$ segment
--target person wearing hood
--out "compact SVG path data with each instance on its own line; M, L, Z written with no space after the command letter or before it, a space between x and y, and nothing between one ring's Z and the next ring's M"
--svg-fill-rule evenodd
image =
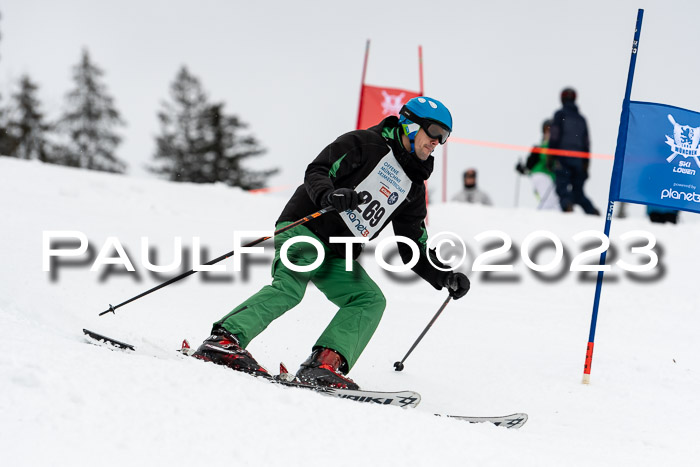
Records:
M477 187L477 171L473 168L468 168L463 174L463 190L456 194L452 199L452 201L464 202L476 204L480 204L490 206L493 204L488 194Z
M556 150L574 151L582 154L564 155L553 155L556 190L563 211L572 212L575 205L580 205L586 214L599 215L599 212L584 193L584 183L588 177L590 145L588 129L586 120L580 113L575 103L577 95L575 90L571 88L565 88L561 93L562 108L557 111L554 115L550 129L549 148Z
M336 309L330 322L311 348L311 354L296 373L297 380L306 384L340 388L359 389L358 385L347 376L375 332L386 305L386 299L380 288L356 260L364 245L356 240L371 240L391 223L396 235L406 237L417 247L415 253L409 244L398 242L399 252L404 264L418 256L412 270L438 290L446 288L454 300L463 297L469 290L470 282L464 274L452 271L438 261L434 251L427 248L425 184L433 169L433 151L440 144L444 144L452 130L452 118L448 109L438 100L423 96L411 99L402 107L399 118L391 115L370 129L352 131L342 135L324 149L307 167L304 179L284 208L276 223L277 230L324 208L329 211L274 237L275 255L272 265L272 283L238 305L213 325L211 333L193 355L198 358L258 376L271 377L245 348L273 321L301 302L310 281L326 296ZM322 248L323 261L313 269L300 272L297 268L314 265L320 253L317 248ZM308 238L298 243L291 242L301 236Z

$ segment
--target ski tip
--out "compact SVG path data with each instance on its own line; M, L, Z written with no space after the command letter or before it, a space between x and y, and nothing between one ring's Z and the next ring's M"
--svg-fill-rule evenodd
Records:
M112 346L122 349L126 349L134 351L135 347L131 345L117 340L97 333L83 328L83 333L96 341L103 342Z
M525 413L516 413L503 416L486 417L480 416L476 417L472 416L444 415L447 418L465 421L471 423L490 423L494 425L511 429L517 429L522 427L528 420L528 415ZM444 416L441 414L434 414L438 416Z

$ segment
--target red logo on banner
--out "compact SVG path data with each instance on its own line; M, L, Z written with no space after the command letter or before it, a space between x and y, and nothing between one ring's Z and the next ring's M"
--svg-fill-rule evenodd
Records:
M358 129L366 129L377 124L386 117L392 115L398 116L401 107L409 100L420 95L416 92L392 88L363 85L360 109L360 114L358 120Z

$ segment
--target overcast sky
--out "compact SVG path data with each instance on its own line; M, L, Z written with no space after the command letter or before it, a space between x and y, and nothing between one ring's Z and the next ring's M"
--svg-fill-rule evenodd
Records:
M64 0L60 1L6 0L0 6L0 92L6 97L24 72L40 85L39 96L50 119L59 115L66 92L71 88L71 69L86 46L96 64L105 71L105 82L128 126L120 131L125 139L117 154L128 163L131 176L150 176L142 167L152 159L158 127L156 115L180 66L185 65L200 78L211 99L225 101L227 111L242 118L269 153L253 162L256 168L279 166L283 171L269 181L273 185L300 184L306 164L336 136L355 128L365 40L372 39L366 83L419 90L417 47L423 46L425 93L443 101L453 111L455 137L527 146L539 141L541 122L557 109L560 89L568 85L578 89L580 110L588 118L594 153L613 154L638 7L646 9L632 97L700 111L698 47L700 43L700 1L634 0L433 1L226 1L222 0L114 1ZM515 204L516 171L518 152L457 144L449 145L448 197L459 191L462 171L470 165L479 168L481 186L504 208ZM601 211L607 201L611 161L595 159L587 191ZM431 187L437 199L441 196L442 155L436 152L438 162ZM521 181L520 205L534 206L527 178Z

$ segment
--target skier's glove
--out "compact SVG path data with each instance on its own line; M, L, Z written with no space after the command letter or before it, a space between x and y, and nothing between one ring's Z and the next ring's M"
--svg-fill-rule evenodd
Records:
M444 281L444 286L448 288L450 296L456 300L466 295L470 288L470 282L468 278L465 274L457 272L450 272Z
M520 162L519 161L516 165L515 170L520 173L520 174L525 175L527 170L525 166Z
M326 206L332 206L339 212L345 211L349 209L353 210L357 208L360 202L359 196L357 192L349 188L339 188L329 193L326 197Z

